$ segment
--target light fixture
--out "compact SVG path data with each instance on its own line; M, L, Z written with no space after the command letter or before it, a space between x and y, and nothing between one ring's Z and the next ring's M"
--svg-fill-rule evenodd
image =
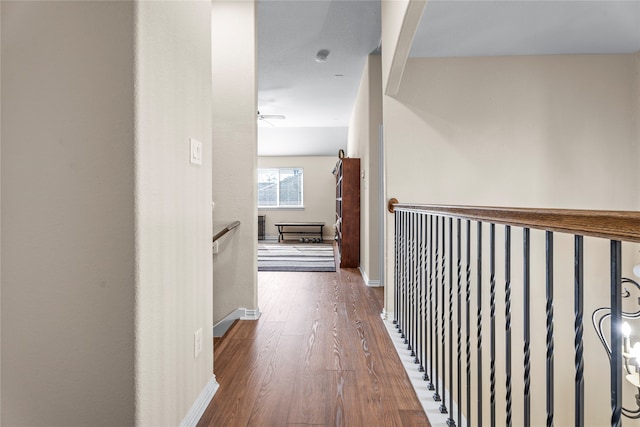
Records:
M330 51L326 49L322 49L318 51L315 57L315 61L319 63L322 63L326 61L330 52Z
M640 319L640 310L633 312L628 312L622 311L622 318L624 321L619 329L623 339L622 355L625 379L635 387L639 392L635 396L637 409L632 409L622 407L622 414L627 417L633 419L640 419L640 341L631 346L632 330L631 324L627 321ZM607 353L609 359L611 362L612 353L610 345L605 336L603 324L606 319L611 317L611 307L600 307L593 312L592 319L592 323L597 334ZM634 286L639 293L640 291L640 284L632 279L622 277L621 286L629 285ZM623 299L630 298L631 292L625 287L622 296ZM636 301L640 307L640 297Z

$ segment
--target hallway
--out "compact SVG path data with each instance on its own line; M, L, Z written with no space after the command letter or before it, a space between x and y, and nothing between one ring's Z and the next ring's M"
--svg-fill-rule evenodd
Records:
M293 426L314 425L337 426L430 426L423 412L381 319L383 289L366 287L357 269L343 269L333 273L286 273L258 272L259 292L259 306L263 314L258 321L239 321L215 347L215 374L220 387L200 421L199 426Z

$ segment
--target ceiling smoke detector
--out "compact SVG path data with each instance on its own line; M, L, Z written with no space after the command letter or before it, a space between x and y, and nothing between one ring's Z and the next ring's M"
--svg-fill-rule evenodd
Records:
M326 49L322 49L318 51L315 57L315 61L319 63L322 63L326 61L330 51Z

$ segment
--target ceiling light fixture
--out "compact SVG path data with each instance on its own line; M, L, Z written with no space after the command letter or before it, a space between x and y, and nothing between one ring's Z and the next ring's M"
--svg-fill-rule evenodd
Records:
M330 51L326 49L322 49L318 51L315 57L315 61L319 63L322 63L326 61Z

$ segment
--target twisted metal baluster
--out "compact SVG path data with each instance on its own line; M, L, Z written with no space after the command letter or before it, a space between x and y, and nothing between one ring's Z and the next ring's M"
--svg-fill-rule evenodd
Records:
M414 356L411 343L413 333L412 329L413 325L412 321L414 305L414 279L413 275L415 270L413 265L414 261L414 251L415 239L413 233L413 229L415 213L412 212L408 214L409 216L409 232L407 268L408 282L407 314L405 345L407 345L407 349L411 351L411 355Z
M512 367L511 348L512 344L511 341L511 226L505 226L505 339L506 355L505 354L506 364L506 427L512 427L512 384L511 377Z
M433 233L434 235L433 225L434 219L432 214L429 217L429 375L425 375L425 380L429 381L428 385L428 389L432 391L435 389L433 382L433 337L434 333L433 316L433 282L434 278L433 257Z
M575 280L574 289L574 307L575 319L574 323L575 337L574 345L575 350L575 427L584 427L584 370L583 347L583 312L584 302L583 287L584 283L583 252L583 236L575 235L575 265L574 276Z
M406 262L407 256L407 238L406 234L407 224L407 213L403 211L403 221L402 228L403 232L402 247L402 296L401 303L400 330L399 328L400 336L404 341L405 337L406 323L406 304L407 290L406 292L407 276Z

